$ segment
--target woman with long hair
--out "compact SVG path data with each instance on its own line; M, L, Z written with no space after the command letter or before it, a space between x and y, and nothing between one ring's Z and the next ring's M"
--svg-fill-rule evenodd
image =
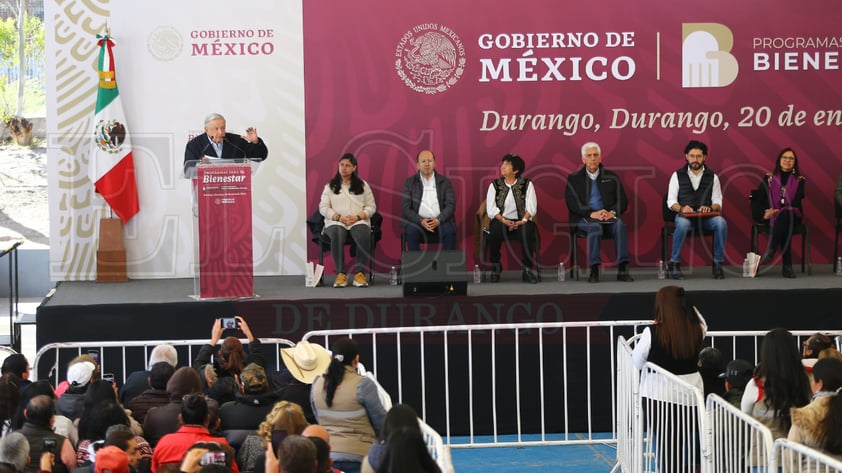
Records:
M787 435L789 439L820 450L842 460L842 394L842 361L834 358L822 358L813 366L813 380L810 387L814 392L811 403L801 408L795 407L790 409L792 425Z
M372 445L368 453L362 462L361 473L373 473L380 467L383 462L383 458L387 449L387 442L391 434L405 428L420 430L417 414L413 408L406 404L399 404L392 407L387 413L377 442Z
M265 357L262 352L260 339L254 336L244 317L236 316L236 327L223 327L223 319L219 318L215 320L212 326L211 338L208 344L202 346L193 363L193 368L200 373L204 373L206 365L211 363L218 379L229 377L234 377L239 382L239 375L246 366L251 363L255 363L266 369ZM240 330L249 341L248 354L237 336L222 337L226 330ZM221 339L222 342L213 360L210 359ZM206 381L203 376L203 385L206 391L208 387Z
M440 469L430 454L423 439L420 429L409 427L403 427L390 434L387 443L387 447L380 466L376 471L380 473L441 473Z
M754 377L747 383L741 402L741 410L764 424L770 429L774 439L786 437L791 425L790 409L794 407L802 407L810 403L811 393L810 383L803 366L795 337L788 331L782 328L777 328L766 333L761 344L760 361L756 368ZM752 465L758 464L758 459L753 456L749 459Z
M362 459L366 455L381 429L386 413L378 395L378 386L370 378L361 376L356 371L359 361L359 348L356 342L349 338L341 338L334 342L331 362L325 373L315 379L311 392L311 401L316 419L330 434L332 451L331 456L337 468L348 473L360 473Z
M778 155L774 172L766 175L762 181L762 186L768 198L769 208L765 209L763 215L763 221L768 221L770 226L770 235L769 246L763 257L764 264L772 261L775 252L780 246L782 257L782 275L786 278L796 278L792 267L791 248L792 231L794 227L801 224L802 218L802 201L804 197L805 177L799 173L797 156L793 148L785 148Z
M265 458L266 446L272 442L275 453L283 439L290 435L300 435L308 425L302 409L298 404L286 401L281 401L276 403L271 411L266 415L266 419L258 425L257 435L249 435L243 443L237 454L237 462L243 471L253 471L253 473L263 473L265 469Z
M704 381L698 370L698 358L708 326L700 312L688 302L684 288L677 286L664 286L656 293L653 323L644 329L632 353L633 363L637 369L642 369L647 360L663 368L704 393ZM658 456L658 461L663 471L692 471L699 461L697 431L688 439L678 432L678 419L688 426L696 425L695 406L656 387L661 385L659 375L646 372L641 378L640 394L648 400L644 405L647 427L655 437L655 446ZM653 409L651 403L659 403Z
M110 426L119 424L129 427L135 436L138 450L142 457L151 459L152 450L148 442L141 436L143 432L139 423L131 416L131 412L122 407L119 403L116 390L110 381L99 380L91 383L85 394L82 412L77 424L79 442L77 446L77 462L81 465L94 460L95 455L92 447L96 442L104 442L107 430Z
M371 218L377 209L371 187L357 175L357 159L353 154L347 153L340 158L337 173L324 188L320 198L319 211L324 218L323 234L329 238L332 255L337 273L333 287L347 287L348 283L344 260L345 251L344 246L349 237L354 241L357 251L356 268L352 283L356 287L368 287L368 282L364 273L371 257L369 253L371 234Z
M655 312L653 324L645 328L633 351L633 361L636 368L641 369L646 362L650 361L679 376L704 392L702 377L698 372L697 360L707 328L706 321L696 307L689 304L683 287L675 286L665 286L658 291L655 298Z

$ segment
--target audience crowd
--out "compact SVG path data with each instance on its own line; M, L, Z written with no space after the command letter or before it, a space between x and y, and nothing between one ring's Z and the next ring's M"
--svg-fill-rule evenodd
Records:
M0 384L0 473L70 472L77 473L230 473L359 472L365 457L375 458L379 465L373 470L366 459L366 471L389 472L405 471L436 472L441 471L427 451L414 409L400 404L387 413L378 395L379 387L374 379L356 373L360 349L352 339L338 339L330 352L318 344L303 341L281 353L283 363L278 372L267 373L259 339L253 336L244 319L236 316L237 328L250 340L245 348L236 336L221 337L230 327L223 327L221 319L215 321L209 343L200 350L192 366L178 366L177 351L170 345L160 345L152 351L147 369L129 374L123 387L101 376L97 358L85 354L70 361L60 396L48 381L28 382L17 369L20 364L28 379L28 361L17 354L11 360L17 370L4 370ZM384 418L393 424L384 429Z

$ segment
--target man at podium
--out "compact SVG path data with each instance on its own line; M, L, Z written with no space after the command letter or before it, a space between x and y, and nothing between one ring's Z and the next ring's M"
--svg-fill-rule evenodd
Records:
M258 137L256 128L250 127L246 129L246 134L242 136L226 132L226 119L218 113L211 113L204 119L204 127L205 133L195 137L187 143L185 151L184 166L185 172L199 161L211 162L213 158L222 159L255 159L261 161L265 160L268 155L268 150L262 139Z

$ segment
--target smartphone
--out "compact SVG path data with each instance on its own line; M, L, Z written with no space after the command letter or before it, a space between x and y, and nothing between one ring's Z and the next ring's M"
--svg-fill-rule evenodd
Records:
M237 319L235 318L222 318L222 327L224 330L227 329L238 329L239 327L239 323Z
M94 360L97 365L100 363L99 352L96 350L88 350L88 355Z
M286 430L273 430L272 433L272 441L271 439L273 451L277 452L282 442L288 435Z
M200 459L200 465L210 465L214 464L221 465L226 465L226 453L222 451L207 451Z
M47 438L42 440L42 450L45 452L54 452L56 447L56 439L51 438Z
M102 379L103 381L107 381L113 384L115 381L115 377L113 373L106 373L102 375Z

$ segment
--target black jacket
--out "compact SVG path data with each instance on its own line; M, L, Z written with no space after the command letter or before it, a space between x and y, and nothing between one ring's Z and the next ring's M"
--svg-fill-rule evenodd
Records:
M568 177L565 195L570 217L570 223L574 224L583 218L588 218L592 212L603 209L591 209L589 205L591 195L591 181L584 166L579 170L573 173ZM619 216L628 209L628 200L622 184L617 174L606 169L600 164L598 176L596 182L601 195L605 210L613 211Z

